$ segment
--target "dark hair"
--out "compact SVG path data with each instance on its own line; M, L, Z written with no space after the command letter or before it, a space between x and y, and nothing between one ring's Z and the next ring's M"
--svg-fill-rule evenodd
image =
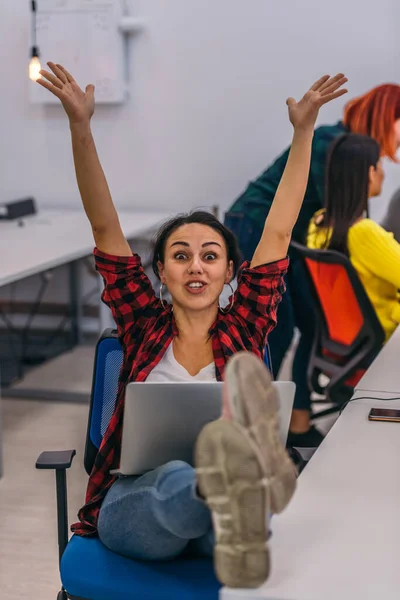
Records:
M152 267L155 274L159 279L158 265L158 261L164 264L166 243L171 234L183 225L195 223L201 224L210 227L219 233L223 238L226 245L228 261L233 261L233 276L235 276L241 260L237 240L234 234L226 227L211 213L204 211L193 211L195 212L181 214L171 219L161 226L156 235L153 254Z
M323 221L317 225L331 229L325 247L348 255L347 241L349 228L361 217L368 207L369 185L369 170L371 166L376 167L380 158L380 148L378 143L373 139L367 136L349 133L339 137L334 141L329 150L327 159L326 176L325 211Z

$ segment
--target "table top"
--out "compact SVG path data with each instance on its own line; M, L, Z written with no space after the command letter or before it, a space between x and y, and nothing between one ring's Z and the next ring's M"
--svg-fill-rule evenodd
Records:
M91 228L83 209L79 210L42 210L36 215L24 218L24 226L19 226L17 221L0 221L0 255L2 259L0 263L0 286L8 284L51 268L79 259L92 253L94 244ZM120 222L126 239L132 239L159 225L169 217L169 213L165 213L142 211L119 211Z
M399 598L400 574L397 561L400 554L400 423L369 422L367 418L371 407L383 407L400 408L400 400L385 401L387 394L366 391L356 393L355 397L374 396L374 400L357 399L348 405L298 480L298 488L291 503L281 515L274 516L271 523L273 535L270 544L272 564L271 577L265 585L255 591L222 589L221 600L374 600L378 598L393 600Z
M400 396L400 327L398 327L382 349L378 356L356 386L356 391L361 390L379 391L394 394L398 393Z

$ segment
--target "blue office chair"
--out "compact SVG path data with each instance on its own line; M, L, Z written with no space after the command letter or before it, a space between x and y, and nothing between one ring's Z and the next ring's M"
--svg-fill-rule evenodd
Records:
M107 549L98 538L86 538L74 535L68 539L66 471L71 465L76 450L43 452L36 462L37 469L54 469L56 476L59 560L62 588L56 600L129 600L157 600L168 598L175 600L218 600L220 585L214 574L212 560L207 558L194 558L182 557L172 561L156 562L134 561L116 554ZM118 341L115 330L108 329L104 331L97 345L95 359L84 462L86 472L90 474L96 454L114 409L117 393L118 379L122 361L122 350Z

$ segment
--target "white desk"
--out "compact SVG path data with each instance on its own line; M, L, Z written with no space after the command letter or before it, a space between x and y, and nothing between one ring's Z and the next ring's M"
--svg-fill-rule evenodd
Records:
M73 310L72 333L77 342L80 337L80 318L79 285L76 261L92 253L94 245L91 228L83 209L78 210L42 210L36 215L22 219L23 227L15 221L0 221L0 287L62 265L70 265L70 300ZM169 217L169 213L141 211L120 211L119 216L124 235L128 240L132 240L155 228ZM9 396L21 396L21 392L7 390ZM30 394L35 397L34 390L24 390L24 395ZM1 475L1 428L0 430L0 477Z
M82 208L81 210L44 210L33 216L28 217L22 220L23 226L19 226L18 221L0 221L0 255L7 258L0 263L0 287L5 285L62 265L69 265L70 271L70 303L72 307L72 313L76 313L73 323L73 332L78 342L80 337L80 325L79 280L76 261L92 253L94 245L93 236L89 222ZM129 240L133 240L163 222L170 214L142 211L120 211L119 215L121 224L125 237Z
M21 227L14 221L4 222L0 221L0 254L3 258L0 264L0 287L7 284L61 265L67 264L91 254L94 244L90 225L85 214L83 210L43 210L37 215L24 219L25 226ZM163 222L170 214L140 211L119 211L121 225L125 236L129 240L139 236Z
M272 573L268 582L257 591L224 589L221 593L221 600L398 600L400 592L400 570L398 565L400 554L400 424L369 422L367 416L371 406L400 408L400 401L384 402L380 400L359 400L349 404L307 466L298 480L298 488L291 503L282 515L274 516L272 522L273 536L270 545L272 556ZM384 398L385 394L375 393L376 397ZM366 394L360 391L355 397Z
M68 265L69 269L70 294L71 334L72 346L81 341L81 310L79 276L76 261L92 253L94 245L91 228L83 209L79 210L42 210L39 214L23 219L23 227L15 221L0 221L0 256L7 257L0 265L0 287L8 284L62 265ZM168 217L168 213L160 213L141 211L132 212L123 211L119 213L122 228L126 239L132 240L155 228ZM105 312L99 295L101 330L103 326Z
M23 219L23 226L19 226L17 221L0 221L0 256L8 258L0 264L0 287L5 285L62 265L70 265L70 301L77 313L74 325L76 336L80 335L79 310L79 280L76 268L76 261L92 253L94 245L91 228L83 209L79 210L42 210L39 214ZM167 218L170 214L141 211L119 211L121 225L125 236L129 240L135 239L151 229L155 228Z
M390 394L400 394L400 327L398 327L381 351L366 373L359 382L356 387L356 391L361 390L365 390L387 392Z

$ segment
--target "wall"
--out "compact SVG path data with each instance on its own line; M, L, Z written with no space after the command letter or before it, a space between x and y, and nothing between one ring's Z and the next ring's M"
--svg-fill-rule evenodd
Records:
M118 206L131 207L146 206L155 208L166 205L178 209L217 202L226 207L244 187L248 179L258 174L289 141L291 132L284 103L287 94L300 95L320 73L345 70L350 79L350 94L355 95L380 82L396 79L394 0L381 0L378 11L373 0L337 0L331 3L314 0L275 2L267 0L137 0L129 2L133 13L146 19L147 29L130 44L131 97L127 104L118 108L100 107L95 117L94 128L100 154ZM78 206L79 201L73 172L67 123L60 107L31 106L28 101L28 81L26 75L30 25L29 2L1 1L1 53L9 58L2 61L1 128L3 142L0 151L0 201L33 193L42 205ZM331 122L340 116L342 101L323 110L321 121Z
M395 0L381 0L378 10L374 0L337 0L333 2L314 0L276 2L262 0L128 0L132 13L145 19L147 28L130 43L130 100L120 108L100 107L94 119L94 131L99 151L117 206L129 208L145 206L149 208L169 207L175 210L217 203L226 208L250 178L256 176L290 140L291 129L286 116L285 100L288 95L299 96L320 74L344 70L350 79L350 95L356 95L381 82L398 80L396 8ZM1 70L0 123L2 142L0 149L0 202L33 193L40 205L78 206L79 199L74 178L67 123L61 108L29 105L27 72L30 21L29 1L2 0L0 7L0 48L3 58ZM379 216L399 177L397 169L390 167L382 200L374 203L374 214ZM343 100L322 110L320 122L332 122L340 117Z

